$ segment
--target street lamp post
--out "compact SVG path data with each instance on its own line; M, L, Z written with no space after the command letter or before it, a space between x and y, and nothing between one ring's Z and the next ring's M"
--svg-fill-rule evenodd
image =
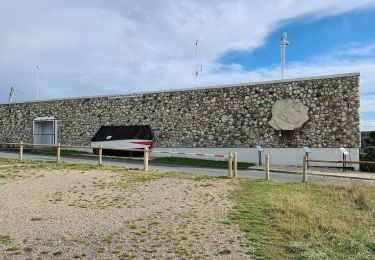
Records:
M40 75L40 65L37 65L36 68L36 100L39 100L39 91L40 85L39 87Z

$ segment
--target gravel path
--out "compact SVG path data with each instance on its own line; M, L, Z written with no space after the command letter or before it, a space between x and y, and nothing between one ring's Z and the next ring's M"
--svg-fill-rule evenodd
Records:
M237 227L227 223L228 210L234 205L228 198L229 193L234 186L235 180L174 177L165 177L142 181L142 174L134 170L126 174L95 170L88 171L70 170L18 170L15 166L13 170L0 169L0 259L18 259L35 258L48 259L52 258L69 259L75 258L98 259L132 259L178 259L184 258L209 259L248 259L252 250L243 234ZM147 174L158 174L156 171ZM136 180L132 174L137 175Z

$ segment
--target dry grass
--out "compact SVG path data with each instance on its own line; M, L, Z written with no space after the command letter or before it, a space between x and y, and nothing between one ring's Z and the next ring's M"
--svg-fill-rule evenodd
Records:
M238 204L231 214L231 221L240 224L253 242L256 249L256 255L260 258L287 258L326 259L374 259L375 249L375 227L374 223L375 211L375 187L311 184L282 184L266 182L243 181L240 188L232 195Z

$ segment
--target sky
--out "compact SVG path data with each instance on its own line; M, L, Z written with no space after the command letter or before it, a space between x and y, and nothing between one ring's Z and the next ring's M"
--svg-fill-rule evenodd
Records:
M7 102L9 87L15 87L14 101L32 100L36 98L37 72L36 66L40 66L39 75L40 99L114 94L195 87L195 41L198 40L198 65L204 67L198 78L198 86L204 86L253 82L279 79L280 34L287 31L290 44L286 47L286 59L285 78L295 78L355 72L361 72L361 130L375 130L375 29L375 0L336 0L314 1L292 0L235 0L231 1L211 0L202 1L188 0L140 0L136 1L124 0L77 0L73 1L59 0L14 0L10 1L0 0L0 103Z

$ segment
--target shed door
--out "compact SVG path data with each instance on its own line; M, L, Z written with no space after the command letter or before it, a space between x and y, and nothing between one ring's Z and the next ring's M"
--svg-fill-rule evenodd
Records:
M57 141L57 120L53 117L40 117L33 120L33 143L36 144L56 145Z

